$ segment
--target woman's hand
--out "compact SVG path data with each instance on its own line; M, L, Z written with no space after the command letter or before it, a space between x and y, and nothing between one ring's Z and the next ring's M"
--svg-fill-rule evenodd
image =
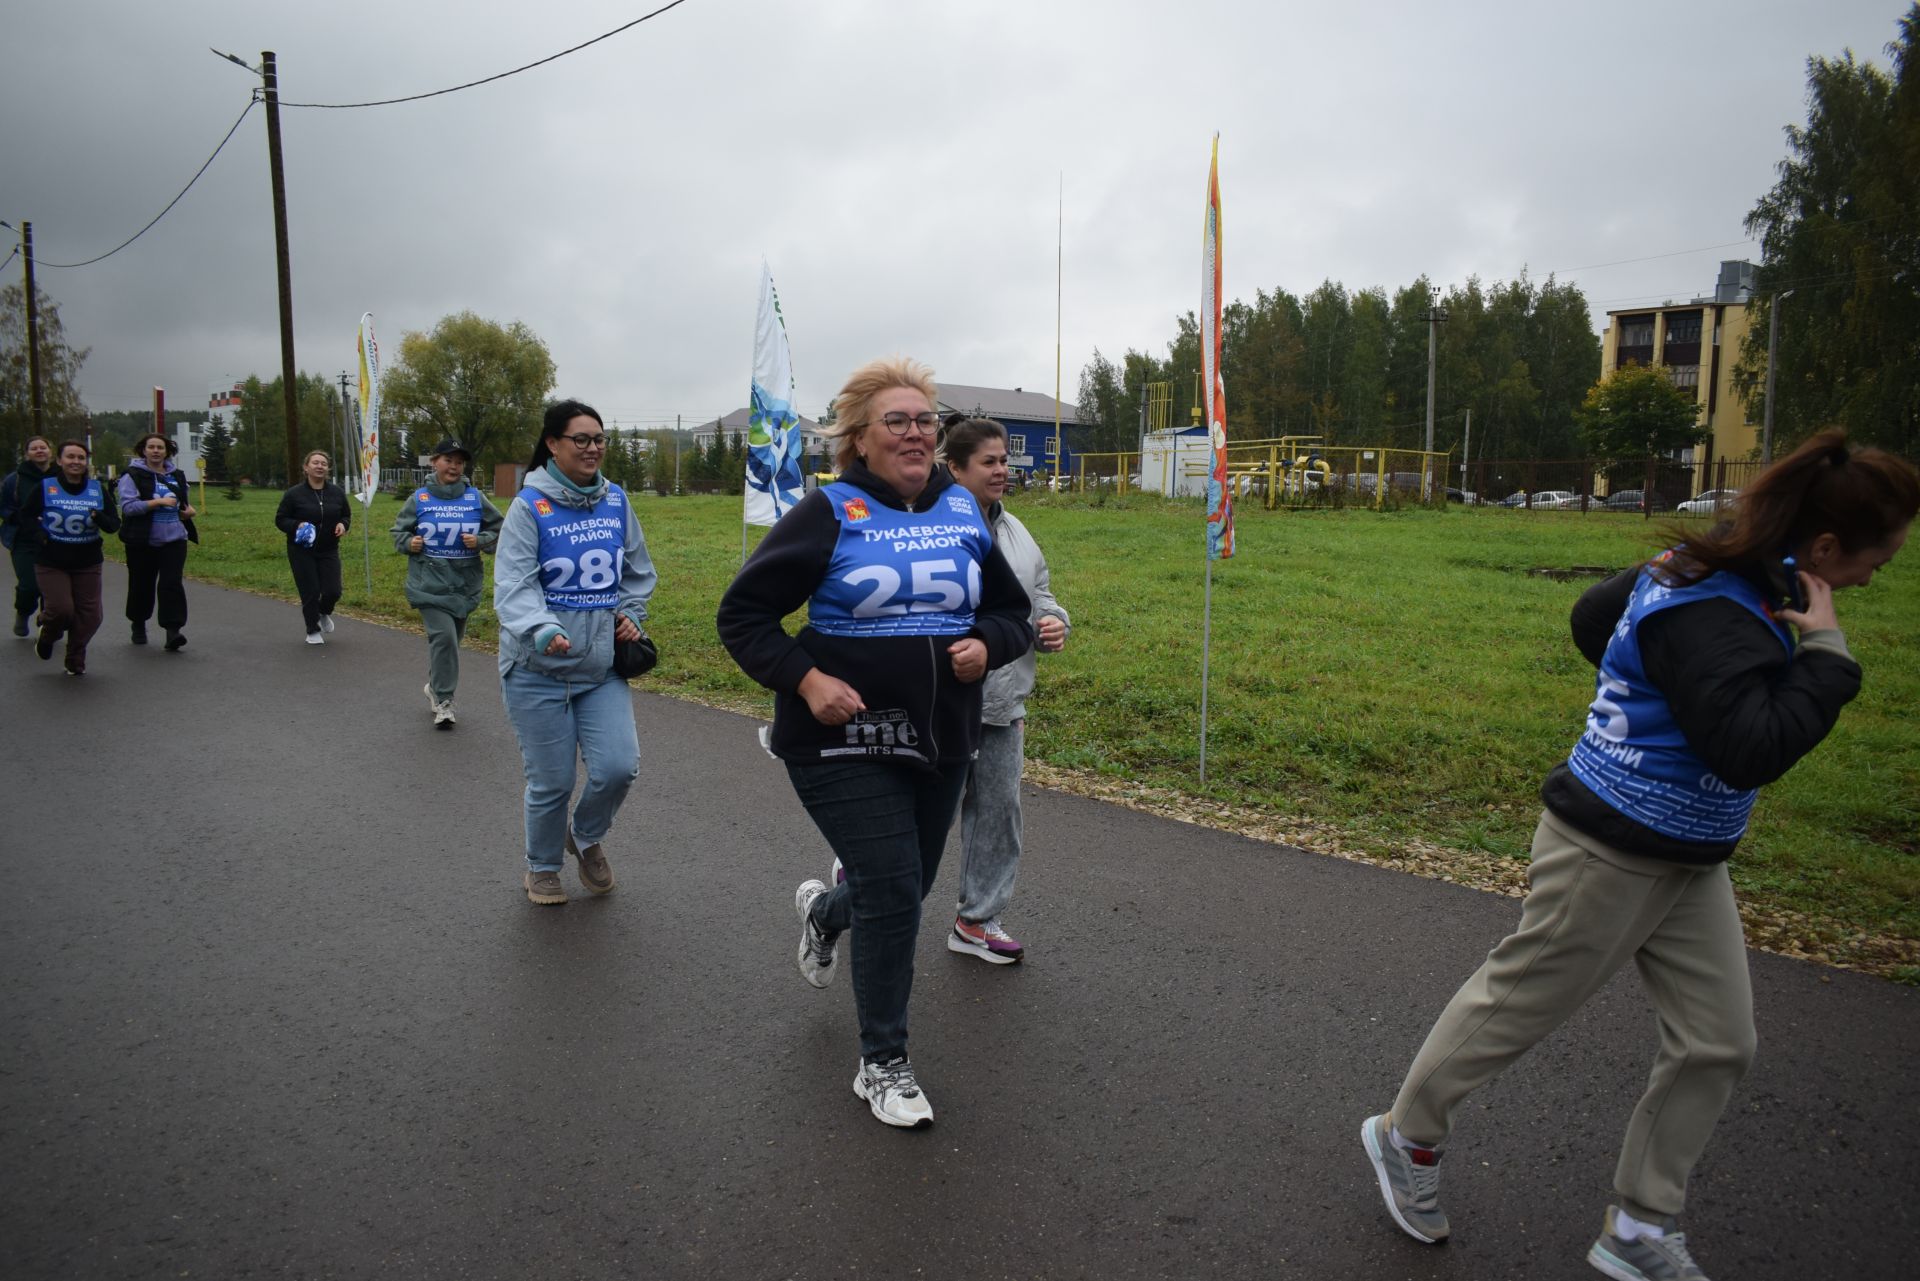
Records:
M627 616L623 614L617 617L615 636L617 642L633 642L639 640L641 636L641 629Z
M821 671L814 667L802 678L797 691L807 703L814 718L823 725L834 726L844 725L858 712L865 710L864 702L856 690L844 682Z
M147 505L151 507L161 507L176 508L180 505L178 498L171 494L152 498Z
M334 535L337 539L343 537L346 531L346 526L342 523L336 523L334 527Z
M425 539L421 536L417 534L409 538L408 547L410 553L419 553L423 551L425 544Z
M1044 652L1059 652L1063 649L1067 632L1066 624L1054 615L1044 615L1039 620L1037 626L1037 647Z
M477 535L472 533L462 533L460 537L463 547L468 550L473 550L477 549L478 543Z
M1803 571L1796 571L1802 594L1807 603L1805 611L1786 609L1777 611L1776 617L1792 624L1803 633L1814 630L1837 629L1839 625L1832 601L1832 588L1824 579Z
M983 641L969 636L949 646L948 650L956 679L963 683L972 683L981 679L987 671L987 650Z
M556 634L548 643L544 651L547 656L564 656L570 652L570 642L565 634Z
M185 518L190 519L196 516L196 510L189 504L182 506L180 514Z

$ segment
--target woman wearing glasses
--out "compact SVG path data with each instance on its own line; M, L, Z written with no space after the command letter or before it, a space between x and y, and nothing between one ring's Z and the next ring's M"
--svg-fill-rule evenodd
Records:
M930 890L980 736L983 676L1028 652L1034 641L1027 596L999 550L976 500L935 463L936 391L930 369L895 357L855 371L835 402L838 479L802 499L768 534L723 597L717 616L719 636L743 671L778 695L769 744L845 873L800 884L794 902L802 927L797 964L807 983L824 989L836 973L838 936L852 929L852 970L862 1058L852 1088L885 1124L909 1128L931 1124L932 1111L908 1055L908 1007L923 899ZM809 622L794 636L780 621L805 604Z
M657 578L637 519L623 490L599 475L608 440L599 413L576 399L549 406L520 492L508 506L497 544L495 594L503 700L522 752L525 780L525 893L533 904L562 905L567 899L559 874L568 852L574 855L581 884L596 896L614 889L614 876L602 845L639 768L637 736L630 687L613 671L616 641L638 641ZM576 752L586 766L587 782L569 817L568 808L576 780Z

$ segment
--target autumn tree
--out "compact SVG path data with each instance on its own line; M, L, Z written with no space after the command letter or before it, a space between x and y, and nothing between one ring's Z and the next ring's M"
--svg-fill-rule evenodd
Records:
M475 475L490 475L495 463L520 461L529 455L557 372L544 342L519 320L504 326L465 311L442 318L430 332L408 332L401 337L398 358L382 376L383 436L389 424L416 440L434 441L450 435L471 449Z
M38 351L43 417L39 433L54 440L83 433L87 412L78 389L81 368L89 354L89 349L73 347L67 340L56 303L36 285ZM0 290L0 444L0 456L10 460L18 455L28 436L35 434L26 333L26 291L22 284L9 284Z
M1704 441L1709 432L1698 423L1698 406L1693 395L1675 386L1664 370L1631 362L1594 383L1577 413L1582 442L1590 456L1609 459L1645 458L1668 454Z

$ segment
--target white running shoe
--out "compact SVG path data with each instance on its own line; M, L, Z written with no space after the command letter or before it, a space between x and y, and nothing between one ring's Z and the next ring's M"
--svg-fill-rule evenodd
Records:
M456 721L452 700L443 701L437 700L433 695L430 684L422 686L433 715L433 721L435 729L447 729L452 727Z
M854 1093L867 1101L874 1116L885 1124L902 1128L920 1128L932 1125L934 1112L920 1087L909 1058L902 1056L884 1064L862 1062L853 1084Z
M824 989L831 984L837 970L837 934L830 935L820 930L813 922L810 910L815 900L827 891L826 884L816 879L803 882L796 890L795 909L802 923L802 933L797 952L798 967L804 980L815 988Z
M333 618L330 614L320 615L320 622L321 630L326 633L332 633L336 630Z
M308 645L321 645L325 644L324 637L320 631L316 630L311 632L306 633L305 640Z

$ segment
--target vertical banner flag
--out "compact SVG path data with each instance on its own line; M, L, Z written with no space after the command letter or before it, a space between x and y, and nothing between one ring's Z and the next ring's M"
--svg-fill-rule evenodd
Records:
M1220 368L1223 276L1221 206L1218 176L1218 134L1214 138L1210 167L1203 244L1203 288L1200 318L1204 406L1209 433L1210 469L1207 485L1207 552L1209 559L1229 559L1234 553L1232 497L1228 486L1224 381Z
M756 324L744 500L744 524L771 526L802 497L803 483L800 469L801 429L793 407L795 395L790 349L783 318L768 265L763 264Z
M378 421L380 409L379 360L371 313L367 312L361 319L358 337L359 366L358 399L360 425L358 435L360 474L360 498L364 506L370 506L378 481L379 451Z

